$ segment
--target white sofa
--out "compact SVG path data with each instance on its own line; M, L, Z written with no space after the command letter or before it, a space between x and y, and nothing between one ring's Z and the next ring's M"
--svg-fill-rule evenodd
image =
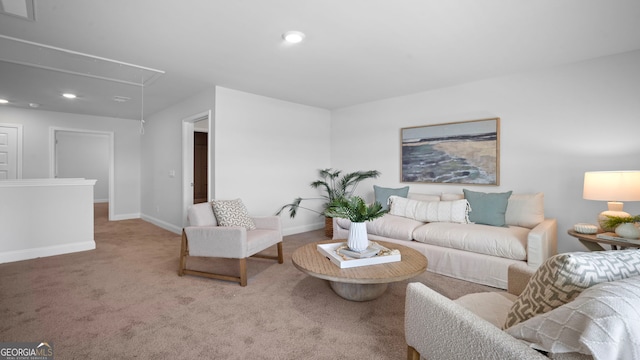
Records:
M427 222L416 214L422 206L441 202L442 205L464 199L464 194L423 194L409 193L407 199L411 202L407 207L406 200L402 205L406 207L398 211L391 196L390 212L382 217L367 223L367 232L371 241L379 240L408 246L422 252L428 258L428 271L502 289L507 289L507 275L509 266L516 263L524 263L535 269L557 251L557 223L555 219L544 217L544 198L542 193L530 194L512 194L508 199L508 204L504 215L506 226L495 226L473 223L462 223L442 221ZM348 237L350 222L346 219L333 218L333 239L344 239Z
M566 253L553 256L535 271L524 264L510 265L508 293L501 291L469 294L452 301L420 283L410 283L407 287L405 311L405 335L408 347L408 359L470 359L475 358L498 359L594 359L598 360L619 359L640 359L640 261L640 252L636 250Z

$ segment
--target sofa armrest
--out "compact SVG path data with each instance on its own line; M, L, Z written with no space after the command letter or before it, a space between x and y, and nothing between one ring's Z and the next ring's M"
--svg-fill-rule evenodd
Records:
M337 218L332 218L333 235L332 239L334 240L341 239L346 239L349 231L348 229L345 229L340 226L337 221Z
M508 293L518 296L520 295L533 275L537 269L527 265L527 264L519 262L520 263L515 263L509 266L508 271L508 280L507 289Z
M199 226L190 226L184 228L188 243L189 255L194 256L206 256L232 258L242 258L247 257L248 248L247 241L246 228L242 227Z
M277 230L277 231L281 232L281 224L280 217L276 216L264 216L262 217L251 217L257 229Z
M480 318L468 310L420 283L410 283L407 287L405 310L405 335L408 346L418 351L423 358L430 359L471 359L480 357L488 359L547 359L547 358L488 322Z
M528 265L534 268L538 268L547 258L557 254L557 223L556 219L549 218L544 220L530 231L528 235L527 248L527 261Z

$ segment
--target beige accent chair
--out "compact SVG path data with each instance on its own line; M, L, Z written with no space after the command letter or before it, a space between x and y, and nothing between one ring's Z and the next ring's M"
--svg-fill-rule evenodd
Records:
M280 220L277 216L251 217L257 228L252 231L240 226L218 226L211 203L193 204L188 210L188 217L189 225L183 229L178 276L183 276L184 274L202 276L216 279L239 282L241 286L247 286L247 264L246 259L251 256L276 260L282 265L283 261L282 243L283 239ZM186 268L188 256L199 257L230 258L239 260L240 276L238 277L192 270ZM277 245L277 256L266 256L258 253L274 245Z
M523 290L536 269L522 264L512 264L508 270L508 287L507 292L482 293L466 295L458 300L452 301L421 283L410 283L407 287L405 313L405 335L408 347L407 360L431 359L518 359L550 359L523 342L511 336L500 328L512 303ZM554 354L550 357L556 359L591 359L593 357L574 353Z

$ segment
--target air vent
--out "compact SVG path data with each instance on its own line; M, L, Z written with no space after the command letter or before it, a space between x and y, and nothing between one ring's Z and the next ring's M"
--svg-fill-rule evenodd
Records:
M113 101L123 103L128 101L132 99L130 97L122 96L114 96L113 99Z

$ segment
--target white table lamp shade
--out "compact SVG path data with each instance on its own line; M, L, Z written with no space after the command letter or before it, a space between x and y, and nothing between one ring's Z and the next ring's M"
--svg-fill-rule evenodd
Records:
M600 171L596 172L585 172L583 194L583 198L590 200L613 201L640 201L640 171Z

